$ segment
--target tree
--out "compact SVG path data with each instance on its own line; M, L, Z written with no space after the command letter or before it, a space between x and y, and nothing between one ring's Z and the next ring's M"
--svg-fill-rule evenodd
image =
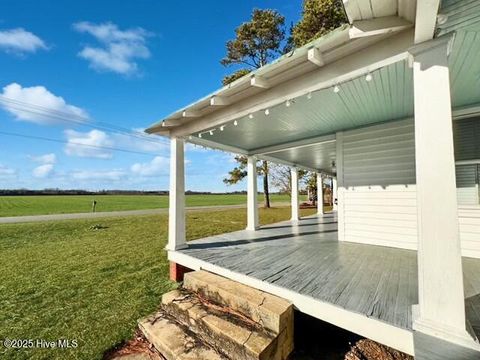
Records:
M254 9L250 20L237 27L235 31L235 39L228 41L226 45L227 55L221 60L221 64L225 66L240 65L245 67L230 75L223 78L223 84L226 85L247 74L251 71L259 68L265 65L270 61L282 54L281 48L285 37L285 18L275 10L267 9ZM234 184L242 180L247 174L246 168L247 160L246 156L236 156L238 166L229 172L229 177L223 180L227 184ZM268 179L269 169L269 165L267 161L262 161L261 166L257 167L259 175L263 176L264 204L265 207L270 207L269 186Z
M227 42L226 46L227 50L227 54L221 61L221 65L228 66L235 64L241 64L253 69L262 67L281 53L281 49L282 43L285 38L285 32L284 28L285 18L275 10L267 9L253 9L251 20L242 24L235 30L236 38Z
M309 195L308 199L310 202L311 196L312 195L316 195L313 197L312 204L316 206L316 202L315 197L318 201L320 192L318 187L323 185L321 184L317 184L317 174L313 172L308 172L305 176L303 180L305 184L307 190L307 194Z
M291 194L291 171L290 167L283 165L277 165L270 168L270 176L272 185L276 188L282 193L287 193ZM309 173L305 170L299 169L298 172L299 181L308 185L308 184L305 180Z
M230 75L225 76L222 81L223 85L225 86L242 77L246 75L252 71L249 69L243 68L239 70Z
M346 15L342 4L340 0L304 0L303 6L302 17L299 22L292 27L289 42L292 47L300 47L315 39L320 37L325 34L347 22Z
M229 177L223 179L223 182L228 185L232 185L244 179L248 175L247 170L247 164L248 160L246 156L238 155L234 157L238 164L236 167L229 172ZM267 161L261 161L261 165L257 167L257 174L263 176L264 200L264 207L270 208L269 188L268 181L269 167Z

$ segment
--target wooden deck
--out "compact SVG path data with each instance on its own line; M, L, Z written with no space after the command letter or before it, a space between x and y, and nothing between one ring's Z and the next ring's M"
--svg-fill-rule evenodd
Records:
M298 224L284 222L266 226L256 232L242 231L196 240L189 243L189 248L169 254L171 260L192 267L202 268L261 287L265 290L281 295L283 289L299 309L317 317L369 337L371 326L389 325L399 330L397 338L403 336L408 344L401 345L394 343L387 344L409 353L413 353L413 340L406 337L412 334L412 305L418 303L416 251L344 242L338 242L336 217L332 214L314 216L302 219ZM464 258L465 290L467 302L467 315L473 328L480 334L480 259ZM348 320L343 321L341 311L330 319L327 315L331 312L320 310L321 304L333 305L337 309L362 316L350 325ZM318 309L311 307L301 308L302 299L315 299ZM383 329L390 332L392 327ZM371 324L366 320L376 320Z

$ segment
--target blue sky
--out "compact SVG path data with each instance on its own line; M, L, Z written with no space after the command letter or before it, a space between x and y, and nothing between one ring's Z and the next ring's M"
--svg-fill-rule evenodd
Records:
M220 65L219 60L225 55L225 42L233 37L235 27L248 19L253 8L275 8L285 16L287 25L298 20L301 10L301 1L160 1L149 0L121 1L41 1L3 0L0 6L0 131L69 141L69 144L0 135L0 188L33 188L138 189L168 189L168 146L166 140L127 136L111 129L110 124L129 130L140 130L166 115L218 88L223 76L233 71ZM234 164L228 154L189 147L187 151L187 189L199 191L229 191L245 189L245 184L227 187L221 181ZM138 154L90 148L76 145L79 143L126 149L143 153ZM86 120L101 129L78 125Z

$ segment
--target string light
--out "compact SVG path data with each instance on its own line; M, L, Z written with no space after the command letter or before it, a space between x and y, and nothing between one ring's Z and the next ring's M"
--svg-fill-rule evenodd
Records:
M373 80L373 76L370 72L365 75L365 81L369 82ZM341 90L340 86L337 83L333 88L333 92L338 94ZM285 107L290 107L295 100L286 99L285 103ZM306 94L306 98L309 100L313 98L313 92L311 91ZM263 111L266 116L270 115L270 109L268 108ZM254 114L249 112L248 116L249 120L254 118ZM225 127L225 125L221 125L219 128L220 131L224 131ZM213 129L208 131L210 135L213 135L215 129ZM238 126L238 121L234 120L233 124L234 126ZM200 132L197 137L202 138L202 134ZM192 136L189 136L189 139L192 139ZM335 164L331 164L334 166L335 168Z

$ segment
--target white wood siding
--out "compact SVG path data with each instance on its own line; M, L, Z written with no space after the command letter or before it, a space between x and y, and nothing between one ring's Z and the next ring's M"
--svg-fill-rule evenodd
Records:
M414 132L413 120L402 120L343 132L341 146L336 152L342 151L342 161L337 163L343 184L339 193L339 198L342 202L339 207L339 229L339 240L411 249L417 249L417 223L415 165ZM477 165L457 165L457 191L459 206L459 222L463 256L480 257L480 213ZM464 160L472 155L472 148L478 149L480 140L469 131L455 124L456 157Z
M344 188L343 192L344 232L344 240L348 241L411 249L416 249L417 243L417 225L415 171L414 129L413 120L402 120L344 132L343 145L343 172Z
M480 206L459 206L459 218L460 234L462 249L462 255L470 257L480 258Z

